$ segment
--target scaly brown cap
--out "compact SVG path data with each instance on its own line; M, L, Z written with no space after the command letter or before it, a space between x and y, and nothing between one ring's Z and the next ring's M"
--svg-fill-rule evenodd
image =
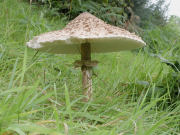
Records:
M42 51L50 52L52 53L67 54L71 54L80 53L80 45L87 42L91 44L91 52L98 52L96 53L105 52L117 52L123 50L129 50L145 46L145 42L139 37L137 36L133 33L131 33L126 30L108 24L94 16L89 13L86 12L81 14L69 23L64 29L56 31L50 32L45 33L35 37L27 43L28 47Z

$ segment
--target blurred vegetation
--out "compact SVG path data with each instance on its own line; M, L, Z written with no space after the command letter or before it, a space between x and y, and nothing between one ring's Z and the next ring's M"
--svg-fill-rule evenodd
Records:
M132 8L133 12L140 17L141 20L140 25L141 27L145 28L149 27L149 24L158 26L162 25L161 26L166 24L167 18L167 13L169 5L168 1L166 0L158 0L154 3L152 3L152 0L132 0L134 6Z
M143 38L148 45L146 48L144 48L145 53L149 54L149 56L155 57L159 59L162 63L167 65L168 67L172 69L172 72L168 72L170 73L165 77L163 82L158 84L157 90L158 92L158 89L162 92L161 95L167 93L168 91L169 95L169 100L168 104L173 104L177 101L180 101L180 18L175 16L171 16L164 26L151 25L152 27L147 28L149 29L144 29L144 33Z
M165 24L166 20L166 12L168 8L168 4L165 4L165 0L160 0L156 3L151 3L151 0L34 0L30 0L32 4L36 4L40 6L42 6L46 8L46 15L49 16L62 16L66 18L68 20L70 20L74 18L78 15L83 12L89 12L102 19L108 23L126 28L132 27L130 29L132 30L134 25L139 25L137 26L143 27L147 26L147 23L151 22L152 24L159 25Z

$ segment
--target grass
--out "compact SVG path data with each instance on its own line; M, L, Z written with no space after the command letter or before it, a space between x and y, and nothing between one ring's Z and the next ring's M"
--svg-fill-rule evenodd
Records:
M176 135L180 134L180 111L179 100L168 105L171 98L170 91L173 79L169 75L174 72L170 67L164 64L157 58L152 56L145 51L141 50L134 52L126 52L103 54L93 54L92 59L101 61L94 71L98 76L93 76L93 85L94 91L93 96L93 100L86 103L80 101L83 98L81 86L81 76L80 69L73 69L73 61L80 59L80 55L56 55L39 52L34 58L36 52L32 49L26 48L25 43L34 36L44 32L63 28L66 23L64 18L57 17L51 18L45 17L44 9L29 5L19 0L2 0L0 3L0 93L0 134L5 135L11 134L30 135L36 134L65 135L70 134L74 135L78 134L95 135L129 135L133 134L138 135L170 135L168 134ZM158 29L147 31L153 39L155 38L162 47L164 45L163 38L158 37L156 33L162 31ZM170 55L171 48L166 47L162 53L163 57L173 60L177 57ZM180 42L177 42L176 46L180 46ZM161 94L163 90L165 93Z

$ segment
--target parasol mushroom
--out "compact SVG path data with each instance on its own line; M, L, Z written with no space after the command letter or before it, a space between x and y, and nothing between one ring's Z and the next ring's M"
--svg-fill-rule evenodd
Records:
M27 46L34 49L51 53L64 54L74 54L81 53L81 60L75 61L75 67L81 67L82 73L82 86L86 96L87 96L86 100L91 99L92 91L92 86L91 71L92 67L96 66L99 63L96 61L91 61L91 53L117 52L123 50L129 50L134 49L145 46L145 42L139 37L134 34L127 31L118 27L113 26L108 24L89 13L87 12L81 14L69 23L68 23L64 29L56 31L48 32L35 37L27 43Z

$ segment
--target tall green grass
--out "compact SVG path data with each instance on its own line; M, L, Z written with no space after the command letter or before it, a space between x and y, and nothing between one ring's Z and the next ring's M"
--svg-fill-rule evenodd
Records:
M6 134L10 133L23 135L28 134L44 134L57 135L70 134L74 135L78 134L99 135L129 135L133 134L140 135L148 135L167 134L178 135L180 132L180 108L178 100L172 104L167 104L171 96L166 88L170 87L172 82L168 75L174 72L170 67L160 61L158 57L153 57L148 53L141 50L137 52L126 52L103 54L93 54L92 58L101 62L94 70L95 74L93 77L93 100L86 103L82 102L83 94L81 87L81 76L80 69L74 69L72 64L75 60L80 59L80 55L56 55L43 53L39 52L35 57L35 51L25 47L25 43L34 36L44 32L63 28L65 24L64 18L44 18L44 9L28 5L28 3L24 3L19 0L4 0L0 2L0 95L0 134ZM164 39L160 38L158 33L149 31L153 39L154 35L157 39L158 43L164 44ZM168 59L175 58L168 55L171 50L167 48L163 50L162 56ZM179 40L175 46L179 47ZM159 87L164 84L168 87ZM160 32L160 28L155 30Z

